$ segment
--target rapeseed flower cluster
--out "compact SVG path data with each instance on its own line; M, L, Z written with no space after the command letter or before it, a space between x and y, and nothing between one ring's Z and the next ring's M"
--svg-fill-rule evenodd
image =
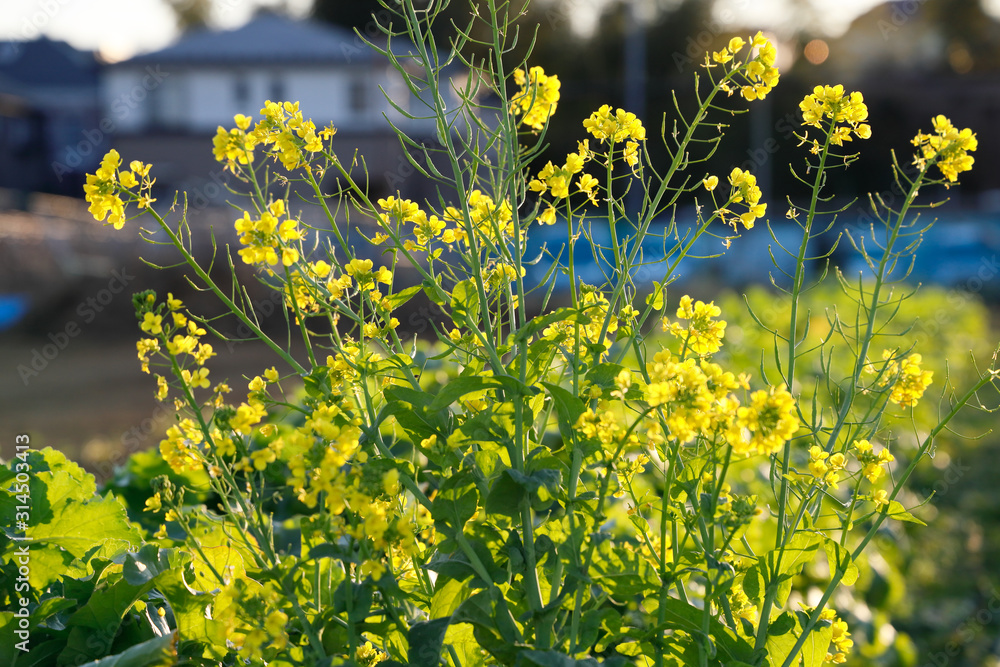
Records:
M494 246L511 242L520 243L520 238L514 226L514 212L506 198L498 202L480 190L471 190L467 199L470 221L481 239L486 240ZM445 243L454 243L458 240L470 246L468 235L465 230L465 217L460 209L449 205L444 211L443 219L455 225L451 230L446 229L440 236Z
M876 455L873 446L867 439L861 439L854 442L853 447L854 453L861 467L861 473L869 482L873 484L877 483L884 471L885 464L895 461L894 457L886 448L882 448Z
M239 240L244 246L238 253L245 264L272 266L278 264L280 252L280 262L287 267L293 265L299 260L299 250L292 244L304 238L304 233L298 226L297 220L289 218L281 221L286 214L285 201L280 199L271 202L258 219L253 219L248 211L244 211L243 216L234 222L235 230L241 234Z
M798 431L800 424L794 399L783 384L779 386L753 392L750 404L737 408L735 423L738 435L731 442L734 453L744 455L763 454L767 455L775 453Z
M601 142L620 143L625 141L640 142L646 140L646 131L640 119L633 113L620 108L613 111L610 105L605 104L583 121L583 126L587 131Z
M959 173L971 170L975 160L969 153L975 151L979 145L976 136L969 128L959 130L954 127L949 119L940 114L932 119L935 134L918 133L912 142L921 151L913 162L923 170L929 162L936 165L949 183L956 181Z
M750 600L740 584L735 584L730 588L729 595L729 600L732 613L734 617L744 619L756 627L759 619L757 606Z
M817 445L813 445L809 450L810 458L809 469L812 474L822 485L837 489L839 485L839 473L846 465L846 457L841 453L830 454Z
M861 139L868 139L871 135L871 127L865 122L868 118L868 111L861 92L856 91L846 94L843 85L832 86L816 86L811 94L806 95L799 105L803 115L803 124L823 129L821 124L824 119L830 120L833 125L830 143L837 146L842 146L843 142L852 140L851 133ZM819 152L818 142L813 141L813 152Z
M584 128L602 143L606 142L615 145L624 142L623 159L634 171L638 165L640 143L646 140L646 131L640 119L633 113L620 108L612 112L610 105L603 105L583 121ZM581 148L581 152L587 149L585 143Z
M914 407L926 390L933 382L933 371L921 369L922 355L914 353L903 359L897 359L894 352L890 350L884 350L882 359L886 362L878 386L886 386L891 385L889 400L903 407Z
M590 321L585 324L579 324L569 321L561 321L553 323L543 330L543 337L548 340L559 341L570 341L574 339L577 327L579 327L580 347L571 354L585 355L588 344L602 346L605 353L611 346L612 342L611 335L617 331L619 326L618 318L614 314L610 316L605 337L601 340L602 325L607 317L610 304L604 294L592 286L582 285L579 303L579 307L585 312Z
M534 66L529 69L527 73L520 67L514 71L514 81L520 88L511 101L511 114L521 116L521 123L527 126L536 132L541 131L548 120L555 112L560 98L560 81L556 75L546 75L542 67Z
M778 82L780 74L775 64L777 50L771 41L759 31L748 42L739 37L733 37L721 51L706 54L705 67L721 65L728 68L737 79L742 79L742 84L738 86L740 94L748 101L764 99ZM757 50L755 55L744 63L735 57L749 44L751 52ZM734 90L725 80L721 85L722 89L730 93Z
M854 644L846 622L837 617L835 610L827 608L823 610L820 615L820 620L828 620L832 622L832 630L831 647L826 656L825 661L836 664L841 664L847 661L847 655Z
M252 118L241 114L233 116L236 127L228 130L219 125L213 141L213 153L217 161L226 163L228 169L236 174L239 165L247 165L253 161L253 151L256 146L263 146L269 154L282 163L285 169L291 171L311 162L311 155L324 150L324 142L336 135L336 130L332 125L318 130L312 120L303 118L298 102L279 103L267 100L259 113L264 117L251 129Z
M137 161L131 161L128 172L120 169L121 161L120 154L113 148L103 158L100 166L94 174L87 174L84 187L85 199L90 205L88 210L96 220L103 222L107 216L107 222L119 231L125 224L125 203L120 196L123 191L129 191L138 186L138 194L132 194L140 209L145 209L156 200L150 197L150 190L156 179L149 179L150 165Z
M689 350L699 356L712 355L720 349L727 324L724 320L716 320L721 314L721 310L712 302L693 301L689 295L683 295L676 313L677 318L689 320L687 326L682 326L676 322L671 322L665 316L662 321L663 329L679 339L683 345L685 350Z
M738 228L738 223L742 223L745 229L752 229L757 219L765 215L767 203L760 203L762 192L754 175L737 167L733 169L728 178L731 189L729 202L742 204L747 207L747 211L737 216L727 208L720 209L719 213L725 221L733 226L734 230ZM718 180L712 181L706 180L705 187L711 190L716 186ZM727 219L727 213L733 216Z
M592 159L593 155L585 141L580 143L580 148L578 152L568 154L565 162L561 167L557 167L550 161L545 165L535 178L528 182L528 189L541 195L549 194L557 200L569 198L574 175L580 174L575 183L577 191L585 195L590 202L596 205L596 189L599 183L597 179L590 174L582 173L585 163ZM545 224L554 224L556 217L556 209L554 204L549 204L538 216L539 221Z

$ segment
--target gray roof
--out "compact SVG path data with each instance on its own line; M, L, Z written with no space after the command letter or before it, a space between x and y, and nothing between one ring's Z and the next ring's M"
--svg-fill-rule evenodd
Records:
M88 89L96 88L97 82L97 63L92 53L80 51L63 42L41 37L32 41L0 41L0 75L28 89L46 87L76 87Z
M193 65L210 64L284 63L304 64L308 63L325 64L334 62L348 64L370 61L375 54L354 34L344 29L328 25L294 20L271 13L262 13L239 29L223 31L202 29L185 34L176 44L164 49L135 57L120 64L134 65L139 64L189 64Z

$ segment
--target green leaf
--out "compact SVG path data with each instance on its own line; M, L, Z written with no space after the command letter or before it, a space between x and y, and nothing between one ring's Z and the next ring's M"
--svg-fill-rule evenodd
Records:
M613 657L603 661L599 661L593 658L575 659L568 655L552 650L521 650L517 656L516 667L536 666L541 667L598 667L602 665L611 666L624 665L625 657Z
M454 287L451 296L450 303L454 321L458 325L462 325L466 319L474 323L478 318L479 300L479 295L476 284L470 279L458 282Z
M536 394L538 390L523 384L513 377L505 376L492 376L470 375L456 378L445 385L433 400L428 409L432 411L442 410L463 397L473 393L501 389L507 394L507 398L513 398L519 396L530 396Z
M465 523L475 515L479 505L479 491L472 474L465 472L460 472L447 478L440 487L439 492L432 503L432 516L434 520L436 529L448 536L452 536L463 531Z
M109 492L106 496L93 498L88 502L71 501L62 507L60 513L47 523L30 527L26 532L26 544L30 545L33 552L39 549L55 547L76 558L83 558L94 548L113 540L117 553L100 553L104 557L120 555L129 545L137 546L142 542L139 533L128 521L125 507ZM44 578L47 583L60 577L63 572L47 572L37 567L33 555L31 574L36 580ZM52 481L56 487L71 483L67 478ZM39 582L38 587L44 586Z
M329 375L329 368L325 366L318 366L312 370L310 374L303 377L304 389L308 395L315 398L328 396L332 390Z
M605 390L617 389L616 380L617 377L625 367L621 365L612 363L602 363L597 365L588 372L586 376L586 380L595 385Z
M449 295L447 293L439 284L429 279L424 279L421 284L421 287L430 300L432 302L438 305L443 305L448 302Z
M468 587L463 585L461 581L450 579L442 585L438 583L435 587L436 589L431 599L429 614L431 619L450 617L460 604L470 597L473 591Z
M60 653L59 660L61 664L78 664L86 660L94 660L107 655L110 651L125 615L139 599L152 589L163 574L180 569L187 560L186 555L171 549L159 549L156 545L147 544L137 553L126 554L121 577L112 582L110 578L101 584L87 603L72 615L67 625L70 631L64 650Z
M571 308L560 308L543 316L534 318L524 325L515 333L514 338L515 342L519 342L527 340L537 333L542 331L551 325L559 322L576 323L583 325L591 324L591 318L585 314Z
M491 589L479 591L461 604L452 616L452 623L469 623L473 625L477 642L496 656L506 662L513 658L513 646L519 642L519 632L503 594L495 587Z
M442 645L451 620L451 616L423 622L416 623L409 628L408 635L409 650L408 655L410 667L438 667L440 662Z
M768 634L765 645L768 653L768 663L773 667L782 667L802 633L802 623L807 622L808 617L804 614L794 614L790 612L784 612L772 621L768 628ZM832 624L828 621L822 621L810 632L802 646L800 655L805 667L821 667L825 660L832 636ZM792 664L799 664L797 659Z
M841 583L848 586L852 585L857 581L859 574L859 569L852 559L849 550L833 540L829 538L823 537L823 546L828 558L829 567L831 574L837 571L843 572L841 579Z
M515 517L520 511L520 503L526 497L532 501L532 506L539 506L555 497L559 491L561 476L559 470L543 469L526 474L513 469L505 469L493 484L485 504L486 512ZM548 499L542 499L539 495L539 489L547 489Z
M499 388L500 384L495 376L464 376L453 379L444 386L433 399L429 407L431 411L441 410L449 406L461 398L471 394Z
M814 533L800 531L795 534L783 549L775 549L760 557L757 564L749 569L744 579L744 592L753 599L759 599L764 591L772 585L776 587L776 600L779 605L784 605L791 590L792 579L801 572L804 565L815 557L823 538Z
M27 539L7 546L3 559L9 565L16 558L15 549L29 548L31 564L29 583L34 590L43 590L53 582L65 577L84 578L90 573L88 563L95 558L115 558L141 542L139 531L128 522L125 507L109 493L103 497L95 496L96 488L93 476L65 458L62 453L47 448L39 452L31 451L27 458L32 471L30 486L31 503L30 524L24 534ZM0 495L0 515L11 520L5 526L14 526L12 511L16 498L4 490Z
M383 299L388 303L389 310L394 310L405 304L407 302L418 293L422 291L423 287L419 285L416 285L402 290L393 294L387 296Z
M640 595L658 587L657 578L651 565L637 553L621 548L611 539L606 539L594 551L591 574L595 582L603 588L614 600L623 603L635 595Z
M890 501L887 512L887 515L891 518L901 521L914 523L925 527L927 524L907 511L903 505L897 501Z
M552 398L556 411L560 433L564 443L570 443L574 441L576 424L580 416L586 411L586 407L581 399L571 392L554 384L542 383Z
M121 653L84 664L82 667L170 667L175 664L177 656L176 633L154 638L132 646Z
M730 659L752 663L754 653L753 646L745 639L713 617L709 622L709 632L718 652ZM661 602L667 627L677 628L692 634L702 635L701 630L703 611L679 599L668 597Z

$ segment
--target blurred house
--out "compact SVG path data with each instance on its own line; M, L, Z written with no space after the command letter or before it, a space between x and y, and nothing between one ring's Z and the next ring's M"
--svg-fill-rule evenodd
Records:
M92 54L79 51L64 43L43 37L29 42L0 42L0 188L8 188L21 193L38 192L77 194L82 186L84 173L99 159L98 148L86 139L83 132L97 125L99 114L98 89L98 64Z
M332 123L338 130L335 146L346 162L356 152L365 159L373 193L380 196L400 190L419 196L420 187L405 160L400 143L385 118L410 132L416 139L433 139L436 126L407 119L386 100L386 94L402 109L419 113L410 92L392 65L351 32L331 26L294 20L264 12L240 28L227 31L199 30L186 34L173 46L105 67L102 73L101 103L115 134L114 144L125 160L138 159L155 165L158 183L170 190L182 189L207 204L225 202L222 166L213 159L211 138L219 126L231 128L236 113L258 118L265 101L298 101L305 117L313 119L319 127Z

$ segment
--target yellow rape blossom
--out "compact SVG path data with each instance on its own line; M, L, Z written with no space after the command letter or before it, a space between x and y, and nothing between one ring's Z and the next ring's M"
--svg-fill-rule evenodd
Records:
M763 454L768 455L777 451L798 431L800 424L797 415L795 401L784 385L766 390L759 390L751 394L751 405L738 407L734 424L736 428L731 441L734 453L741 455Z
M754 175L737 167L732 170L728 179L731 186L730 202L744 204L748 210L744 213L738 216L738 221L742 223L745 229L752 229L756 220L764 215L766 211L766 203L760 203L762 192L758 185ZM738 222L734 217L728 221L736 230ZM720 214L729 213L728 209L721 209Z
M914 353L903 359L899 360L894 357L894 352L885 349L882 356L886 363L879 385L884 386L891 385L889 400L903 407L914 407L933 380L933 371L926 371L921 369L922 355Z
M706 53L704 67L724 66L729 72L733 72L737 82L742 81L738 91L748 101L764 99L778 82L780 75L778 69L775 65L777 50L773 43L761 32L757 32L748 42L739 37L733 37L721 51ZM749 43L750 51L745 60L736 57ZM733 89L727 80L720 85L722 89L731 93Z
M121 158L116 150L111 149L104 157L95 174L87 174L84 189L86 201L90 204L89 211L97 221L103 221L108 217L108 223L119 229L123 227L125 220L124 203L119 195L118 170L121 163Z
M662 323L663 329L679 339L686 349L699 356L704 356L713 354L721 348L722 341L727 323L722 320L716 320L721 314L721 310L712 301L707 304L699 300L695 302L690 296L684 295L681 299L676 314L678 318L689 320L686 327L670 322L668 318L663 318Z
M829 650L825 657L825 661L837 664L841 664L846 662L847 656L854 644L846 622L836 616L836 612L832 609L824 609L820 616L820 620L827 620L832 622L832 636Z
M959 130L954 127L949 119L942 115L938 115L932 120L935 134L918 133L911 143L918 147L919 153L913 162L923 170L928 164L935 164L949 183L956 182L959 173L971 170L975 160L969 153L975 151L979 145L976 136L969 128Z
M635 142L645 141L646 131L640 119L633 113L620 108L613 112L610 106L605 104L583 121L584 128L592 135L603 142L618 143L628 140Z
M832 86L816 86L811 94L806 95L799 105L803 115L803 124L823 129L822 123L825 119L832 123L830 141L834 145L841 146L846 141L851 141L851 133L861 139L868 139L871 135L871 127L865 122L868 118L868 111L861 92L856 91L846 94L843 85Z
M154 335L162 333L162 316L155 314L152 312L146 312L143 316L143 321L140 326L141 329L146 332Z
M520 88L511 101L511 114L521 116L521 123L536 131L541 131L551 115L555 113L560 97L560 81L556 75L546 75L543 68L535 66L529 69L527 73L521 68L514 70L514 81Z

